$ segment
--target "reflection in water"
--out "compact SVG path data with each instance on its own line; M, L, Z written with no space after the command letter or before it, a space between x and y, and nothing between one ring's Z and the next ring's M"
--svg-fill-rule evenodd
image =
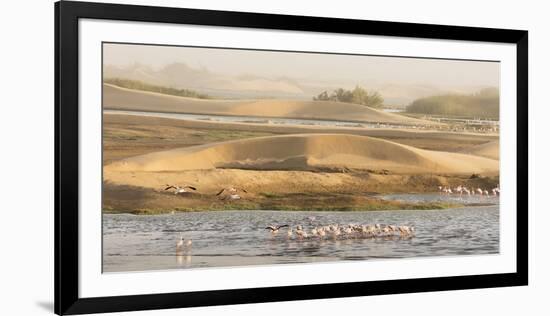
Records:
M290 263L341 260L366 260L382 258L400 258L428 256L495 254L499 252L499 206L496 205L442 210L340 212L249 211L193 212L149 216L124 214L103 215L103 242L104 248L103 267L105 272L162 269ZM303 225L309 232L314 226L332 224L346 225L350 223L359 224L371 224L375 223L416 226L416 233L414 238L403 238L399 236L368 238L310 238L301 240L295 237L288 239L285 229L274 235L265 230L266 225L272 224ZM181 233L194 242L192 251L177 253L174 261L175 244ZM308 224L310 216L315 216L315 223Z
M177 253L176 256L176 261L178 266L181 267L191 267L192 262L192 258L191 254L187 254Z

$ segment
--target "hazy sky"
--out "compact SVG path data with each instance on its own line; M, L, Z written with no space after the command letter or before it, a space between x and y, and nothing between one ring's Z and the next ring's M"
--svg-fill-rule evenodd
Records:
M363 82L374 81L384 83L425 84L451 86L480 85L499 86L499 62L484 62L407 58L297 53L221 49L115 44L104 44L104 65L124 66L136 63L147 65L156 69L168 64L180 62L194 68L205 68L212 72L227 75L253 75L271 78L284 76L297 79L304 78L329 82L354 82Z

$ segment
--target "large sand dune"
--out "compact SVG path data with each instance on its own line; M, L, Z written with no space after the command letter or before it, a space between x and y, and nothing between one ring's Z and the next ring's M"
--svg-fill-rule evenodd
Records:
M324 101L271 100L211 100L188 98L128 89L108 84L103 84L103 105L105 109L163 112L199 114L253 116L258 116L286 118L312 119L386 123L395 124L406 124L435 125L436 123L385 112L355 104Z
M107 166L106 171L138 171L154 172L196 170L220 168L266 170L316 170L345 168L381 170L385 169L397 174L440 173L450 174L493 173L498 172L498 161L472 155L424 150L388 141L370 137L341 134L297 134L291 135L261 137L196 146L152 153L125 159Z
M498 160L499 158L499 141L497 140L474 146L462 152L464 153Z

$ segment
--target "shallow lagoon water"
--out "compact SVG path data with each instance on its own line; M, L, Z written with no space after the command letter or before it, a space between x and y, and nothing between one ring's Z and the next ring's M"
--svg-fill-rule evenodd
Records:
M383 124L353 121L318 120L316 119L301 119L287 118L267 117L222 115L177 113L150 112L136 111L109 110L104 110L104 114L111 114L132 115L165 118L196 121L206 121L228 123L246 123L261 124L284 125L300 125L315 126L338 127L352 127L375 128L383 127L386 128L405 128L405 125L389 124Z
M390 200L395 200L407 202L445 202L462 204L469 205L473 205L477 204L482 205L499 205L499 196L488 195L490 196L483 195L451 194L453 195L434 193L426 193L424 194L394 194L382 195L378 197L380 198Z
M103 219L104 272L157 270L190 268L316 262L343 260L364 260L438 256L497 254L499 250L499 205L483 206L441 210L369 211L361 212L307 212L285 211L238 211L192 212L158 215L104 214ZM417 235L412 238L386 237L347 239L314 239L300 240L287 238L285 228L274 236L264 228L270 224L304 225L308 230L317 225L337 224L376 224L415 225ZM176 256L175 244L181 233L187 239L192 239L193 245L191 250L180 256ZM414 197L422 198L419 194Z

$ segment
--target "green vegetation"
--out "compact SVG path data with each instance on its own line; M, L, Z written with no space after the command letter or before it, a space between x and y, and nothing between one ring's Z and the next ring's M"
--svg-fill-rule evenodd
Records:
M427 97L418 99L408 106L406 110L410 113L432 114L439 115L476 117L485 118L499 118L499 90L495 88L488 88L471 95L450 94Z
M380 94L376 91L368 91L361 87L357 86L352 90L348 90L341 88L335 90L329 94L326 90L312 99L315 101L332 101L352 103L357 104L364 105L370 107L377 108L381 108L383 104L384 100Z
M170 87L159 86L146 83L141 81L133 80L118 78L105 78L103 82L121 87L130 89L146 91L160 93L170 95L186 97L202 99L211 99L211 97L205 94L200 93L192 90L184 89L178 89Z
M129 213L139 215L154 215L165 214L173 212L215 211L224 211L239 210L244 211L248 210L253 211L262 210L291 211L310 211L314 212L327 211L340 211L344 212L365 211L396 210L434 210L463 207L464 205L460 204L441 202L424 202L414 203L376 199L369 199L361 203L357 203L353 205L332 205L324 203L320 203L309 205L296 204L289 201L237 201L224 203L222 202L213 203L209 205L199 205L192 207L158 208L141 208L130 210L121 210L111 207L104 207L102 212L106 214Z

